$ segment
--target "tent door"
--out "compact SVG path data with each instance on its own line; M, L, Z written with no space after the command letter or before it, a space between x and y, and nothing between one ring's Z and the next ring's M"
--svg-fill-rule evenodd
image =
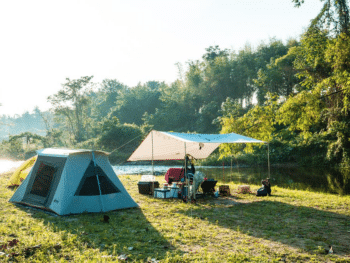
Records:
M57 160L53 161L46 158L41 158L41 160L38 160L34 168L33 172L33 176L31 176L30 181L23 200L31 204L41 206L45 206L50 202L57 187L64 165L66 158L59 158L65 160Z

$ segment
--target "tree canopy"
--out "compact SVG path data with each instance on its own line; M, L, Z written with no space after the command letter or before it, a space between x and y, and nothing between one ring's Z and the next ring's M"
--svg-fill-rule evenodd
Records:
M248 44L239 50L223 49L217 45L206 48L199 60L188 61L186 65L176 64L179 71L179 78L171 83L150 81L129 87L121 83L116 79L106 79L99 83L92 83L93 76L87 76L76 79L67 79L62 85L62 89L48 98L52 106L49 112L36 111L9 119L4 116L0 119L4 128L0 134L4 139L10 133L12 140L5 142L7 148L14 152L20 148L21 138L32 138L26 132L46 137L41 141L50 146L59 146L101 148L110 151L117 149L118 155L126 157L138 143L139 139L129 147L118 148L135 137L142 139L150 129L181 132L218 133L235 132L266 141L270 141L275 150L273 157L278 161L295 161L306 162L311 158L323 164L345 166L350 164L350 120L349 116L350 74L350 45L348 0L325 0L323 7L299 39L290 39L284 42L275 38L262 42L255 48ZM220 151L222 157L242 154L242 147L223 145ZM260 150L259 146L246 146L244 151L259 155ZM293 0L294 4L302 9L303 0ZM34 131L30 123L40 126L41 133Z

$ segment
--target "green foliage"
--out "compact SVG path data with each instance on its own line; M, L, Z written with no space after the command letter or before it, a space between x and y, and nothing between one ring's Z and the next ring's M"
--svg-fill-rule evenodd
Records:
M319 97L314 94L307 91L302 91L295 96L288 99L280 108L276 117L276 121L283 124L287 126L290 131L295 131L302 132L305 137L310 136L315 130L312 129L315 125L319 123L321 118L320 114L321 110Z
M143 134L141 128L134 124L120 124L118 119L115 116L114 118L103 121L102 124L101 134L97 141L99 146L104 150L108 151L112 151L116 150L124 152L130 152L130 150L136 149L140 143L142 139Z
M126 86L114 79L104 79L101 84L101 85L100 89L96 92L94 100L95 100L95 105L93 105L92 109L92 113L97 119L101 119L107 116L111 113L112 108L116 106L115 105L116 101L121 93L125 92L128 88L127 86Z
M324 79L328 77L331 73L331 66L327 63L325 54L327 49L328 40L328 36L326 31L322 31L316 27L311 27L301 38L301 42L300 46L289 49L288 55L295 56L294 65L295 69L299 71L297 75L300 78L305 78L300 85L304 86L308 90L312 89L315 84Z
M280 41L275 41L271 42L269 47L264 46L260 47L260 53L267 52L274 47L273 51L277 52L270 55L270 61L265 61L265 65L260 68L257 74L257 78L253 82L258 86L257 97L259 104L263 105L267 93L271 93L279 95L281 97L286 98L293 93L297 91L297 84L299 83L299 79L295 76L297 72L293 65L295 59L295 55L292 51L287 53L288 49L298 46L298 42L294 40L290 40L287 45L283 45Z
M133 123L137 125L142 125L143 123L142 118L145 113L152 114L154 113L156 109L160 104L160 99L161 91L165 86L166 84L152 81L147 83L144 85L139 84L139 85L133 88L125 89L120 91L118 96L115 101L115 106L113 107L109 116L114 116L118 118L121 123Z
M253 137L261 140L268 141L272 139L271 136L275 129L275 120L276 112L278 108L278 96L271 96L267 100L264 106L257 105L254 107L243 116L238 118L234 115L227 117L222 117L222 128L221 133L227 133L234 132L240 134L246 134Z
M59 92L53 95L48 97L48 101L52 104L55 114L62 116L65 118L68 128L76 141L80 142L85 139L86 139L86 135L85 131L88 121L87 117L89 112L87 110L90 100L88 96L88 92L90 88L90 82L93 76L86 76L79 79L71 80L68 77L65 84L64 82L63 87Z
M110 151L123 147L113 153L112 157L116 160L126 159L138 145L141 139L150 129L183 132L214 133L227 133L234 132L270 142L272 162L296 162L300 164L350 166L350 116L350 56L349 13L347 0L329 0L298 41L290 38L286 43L273 38L266 43L262 42L255 50L249 44L237 51L222 49L218 46L208 46L201 60L189 61L187 71L183 72L181 65L177 63L179 71L179 79L169 84L153 81L130 88L114 79L105 79L98 85L91 82L92 76L73 80L67 79L58 93L49 97L55 117L48 112L44 113L37 109L31 114L27 112L18 118L1 118L0 138L6 139L8 134L16 136L10 141L4 141L1 153L24 155L28 147L20 143L21 137L26 137L32 148L39 147L66 147L99 148ZM265 145L223 145L217 158L241 158L245 163L254 162L254 157L265 158ZM43 136L46 129L46 136L39 138L23 135L24 131ZM300 6L304 0L292 0L296 6ZM31 128L30 123L35 123L35 130Z
M161 103L159 108L156 109L154 114L149 114L148 112L144 114L143 119L145 124L153 127L157 130L172 130L181 132L194 131L196 130L197 109L196 108L197 102L197 98L196 94L192 92L188 89L184 87L180 81L176 81L170 85L172 86L164 86L160 98Z
M324 5L319 14L312 21L311 26L316 26L320 28L323 27L329 28L336 34L344 33L349 34L349 13L348 0L326 0ZM304 0L292 0L295 4L296 7L300 7L304 2Z

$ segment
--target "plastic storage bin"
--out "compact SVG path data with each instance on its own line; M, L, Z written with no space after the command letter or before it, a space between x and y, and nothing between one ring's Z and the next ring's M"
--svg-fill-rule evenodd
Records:
M153 195L153 190L157 188L159 188L159 182L157 181L152 181L154 182L148 181L144 181L146 182L140 181L139 180L138 185L139 193L142 194L146 194Z

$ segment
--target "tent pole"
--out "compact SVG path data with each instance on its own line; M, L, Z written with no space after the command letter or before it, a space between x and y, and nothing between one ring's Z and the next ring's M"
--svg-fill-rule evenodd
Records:
M100 197L101 204L102 208L102 212L104 212L105 211L103 202L102 197L102 195L100 183L98 176L98 174L96 172L96 163L95 158L94 151L92 151L92 155L94 164L94 172L96 176L98 184Z
M153 139L153 130L151 131L152 145L152 175L154 175L154 154Z
M186 142L184 142L184 146L185 158L184 159L185 163L185 167L184 165L185 169L185 176L186 182L187 184L187 179L186 174L187 170L186 163Z
M189 187L187 175L187 171L186 158L186 142L184 142L184 148L185 156L184 160L185 164L184 165L185 169L184 174L185 180L185 184L187 187L187 191L186 196L188 199L189 193Z
M231 170L229 182L230 181L231 183L233 174L232 169L232 155L231 158Z
M270 163L269 148L269 143L267 143L267 147L268 145L267 149L268 161L268 178L270 178Z

